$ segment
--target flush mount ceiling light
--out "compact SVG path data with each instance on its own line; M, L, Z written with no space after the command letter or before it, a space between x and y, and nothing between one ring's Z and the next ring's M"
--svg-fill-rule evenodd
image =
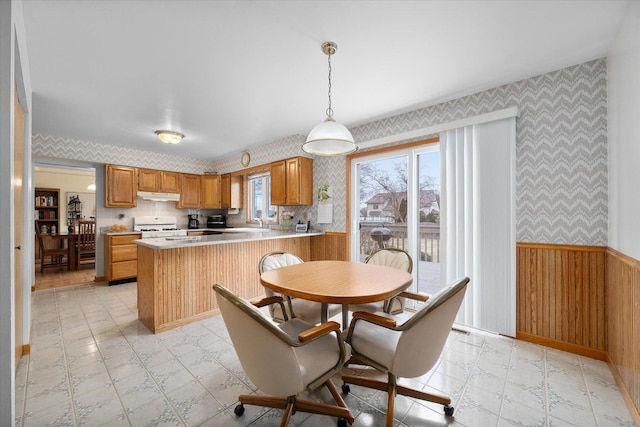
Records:
M169 144L179 144L184 137L184 135L178 132L171 131L167 130L158 130L154 132L159 138L163 142Z
M94 183L92 183L88 185L87 190L94 191L96 190L96 184Z
M354 138L345 126L335 121L333 117L333 112L331 104L331 57L337 50L337 44L333 42L326 42L322 44L322 50L328 57L328 107L326 111L327 117L324 122L314 127L309 134L302 148L305 152L316 155L326 156L343 155L356 151L357 147L354 142Z

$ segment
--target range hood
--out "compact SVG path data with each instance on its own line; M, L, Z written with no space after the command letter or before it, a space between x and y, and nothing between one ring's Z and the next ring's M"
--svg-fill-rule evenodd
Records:
M157 201L176 202L180 200L180 193L173 193L151 192L142 192L140 191L136 193L138 197L144 200Z

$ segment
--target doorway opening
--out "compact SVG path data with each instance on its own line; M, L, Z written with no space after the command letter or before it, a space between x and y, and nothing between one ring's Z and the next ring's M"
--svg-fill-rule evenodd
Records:
M44 289L83 283L93 282L96 276L95 247L92 257L89 250L89 256L78 250L80 237L85 235L81 232L88 229L94 235L87 240L96 242L96 171L93 166L71 165L34 161L33 175L34 191L34 227L37 227L34 245L35 290ZM50 249L59 249L68 248L67 255L42 256Z

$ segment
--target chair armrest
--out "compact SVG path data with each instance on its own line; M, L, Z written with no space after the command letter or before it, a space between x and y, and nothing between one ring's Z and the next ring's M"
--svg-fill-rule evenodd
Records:
M396 329L396 323L395 319L367 312L354 312L352 315L352 319L346 336L345 341L349 343L351 342L352 335L355 328L356 323L360 320L366 321L389 329Z
M284 306L284 302L282 297L278 296L274 296L270 297L266 297L259 300L253 303L254 306L259 307L263 307L269 305L275 304L279 304L281 308L284 321L288 321L289 320Z
M404 297L420 301L425 302L429 299L429 295L422 294L404 291L397 296L402 297Z
M363 312L354 312L352 315L352 319L361 319L366 320L372 323L387 327L395 327L396 323L395 319L394 319L368 312Z
M298 336L299 342L306 343L312 341L333 331L340 331L340 325L336 322L330 321L316 326L300 333Z

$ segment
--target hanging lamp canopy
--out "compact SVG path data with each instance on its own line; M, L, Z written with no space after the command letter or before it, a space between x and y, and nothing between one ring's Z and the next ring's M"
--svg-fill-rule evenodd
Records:
M323 122L315 126L311 131L302 147L303 151L311 154L325 156L331 156L348 154L357 150L357 146L351 133L345 126L335 121L331 104L331 57L337 50L337 44L333 42L326 42L322 44L322 50L328 57L328 67L329 71L328 80L329 84L328 97L328 107L326 111L327 117Z

